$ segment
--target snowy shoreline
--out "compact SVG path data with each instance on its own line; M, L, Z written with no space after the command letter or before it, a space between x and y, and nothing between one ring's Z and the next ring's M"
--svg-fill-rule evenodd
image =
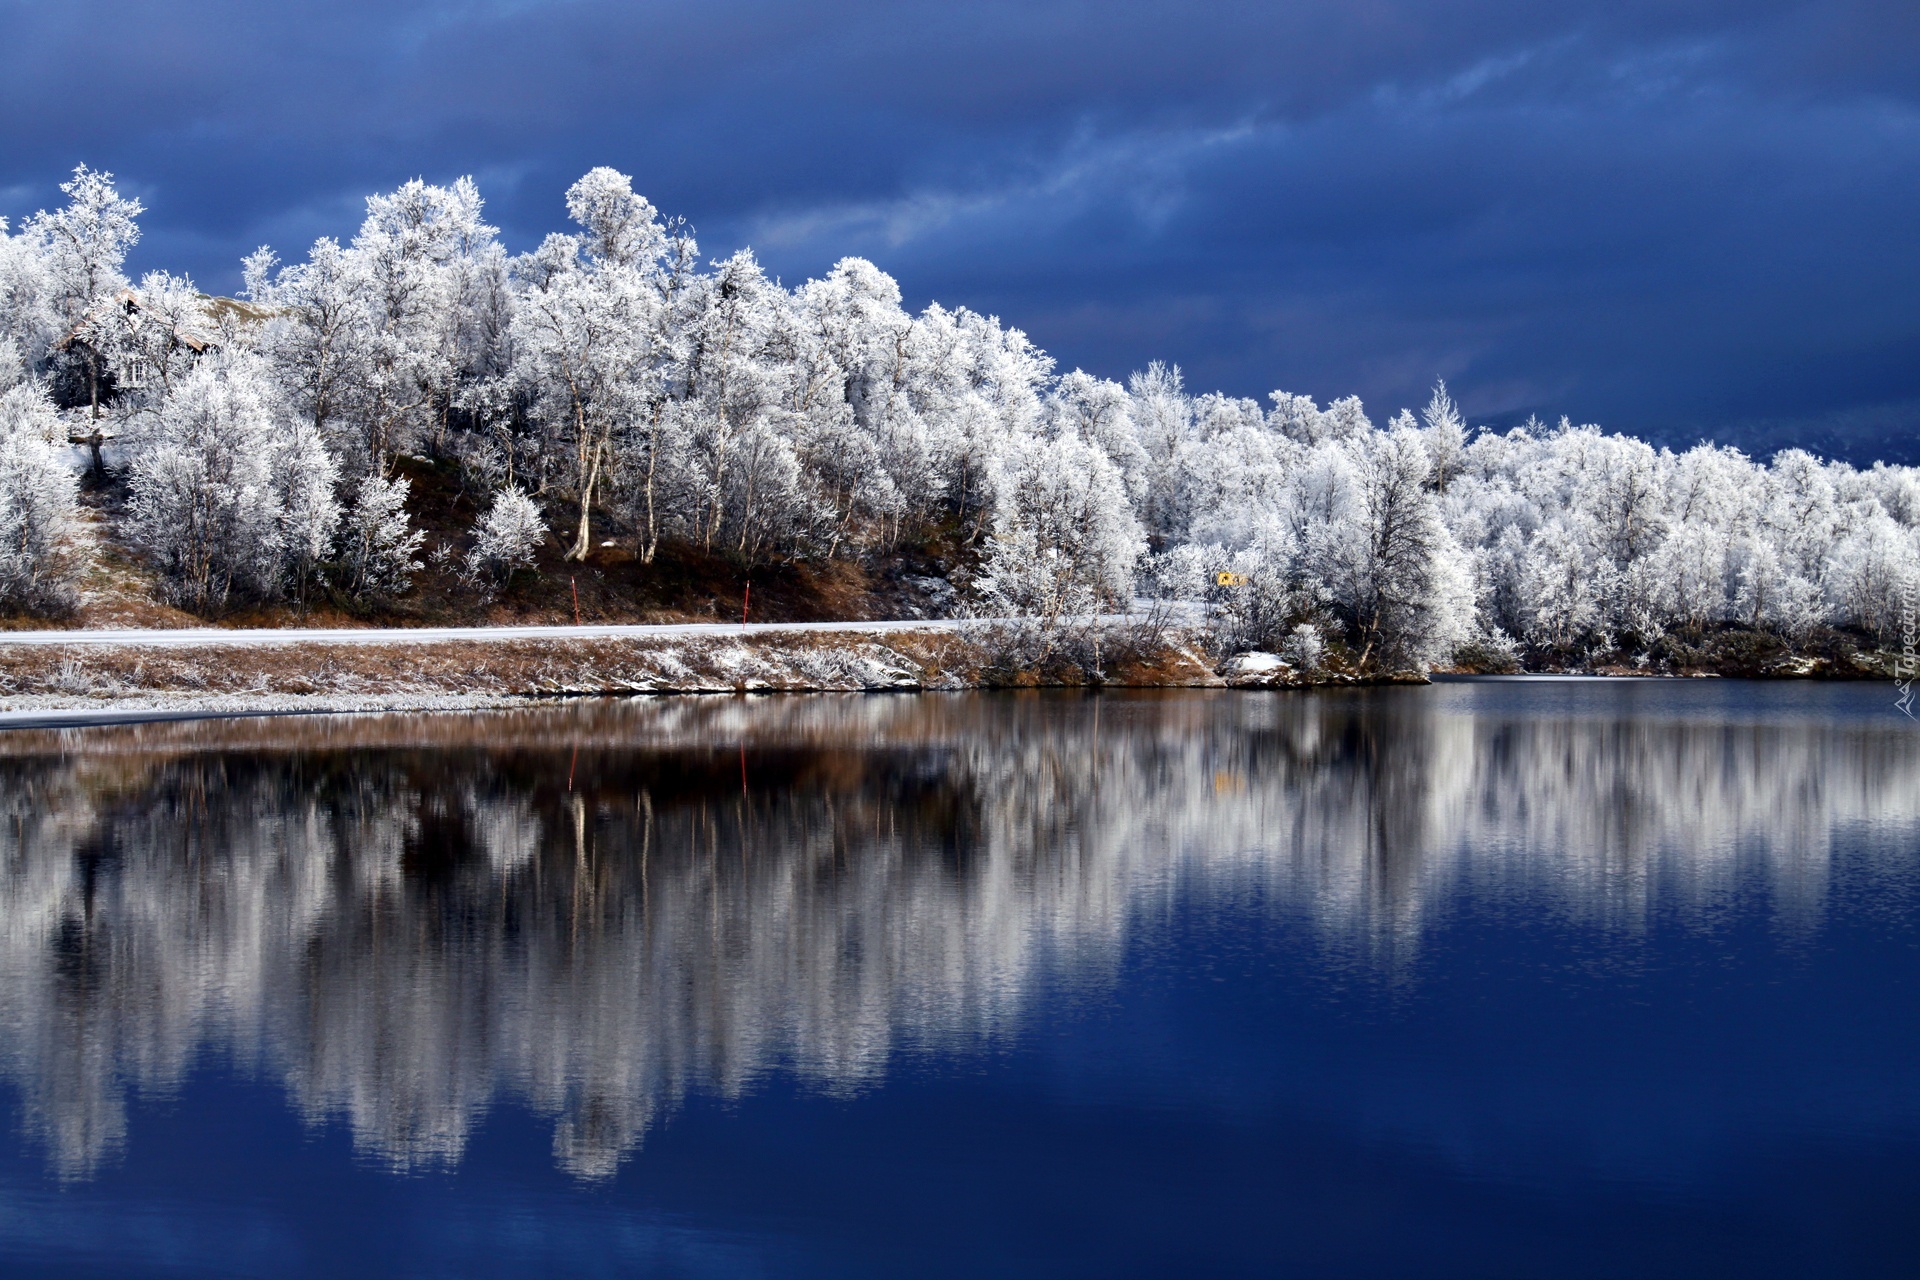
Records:
M94 643L84 645L0 647L0 722L45 714L95 710L143 714L382 710L459 710L512 706L553 697L799 691L864 692L1104 684L1198 686L1225 684L1193 636L1182 630L1138 630L1124 625L1056 634L1021 628L784 631L744 635L593 636L312 645L207 646Z
M1288 689L1418 683L1480 675L1538 679L1725 676L1782 679L1888 679L1891 654L1814 656L1781 650L1757 659L1735 644L1720 651L1720 660L1658 668L1607 665L1521 674L1497 667L1453 666L1428 673L1370 667L1342 646L1234 652L1212 625L1174 624L1153 613L1084 620L862 623L727 628L703 626L448 630L415 634L343 633L336 643L296 634L124 632L0 642L0 728L192 716L497 709L561 697L793 692L949 691L1003 688L1080 687Z

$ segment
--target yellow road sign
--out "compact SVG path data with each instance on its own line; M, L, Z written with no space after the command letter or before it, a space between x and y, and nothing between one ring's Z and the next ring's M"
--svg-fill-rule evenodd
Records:
M1244 574L1225 571L1216 572L1216 585L1224 587L1239 587L1246 585L1246 578Z

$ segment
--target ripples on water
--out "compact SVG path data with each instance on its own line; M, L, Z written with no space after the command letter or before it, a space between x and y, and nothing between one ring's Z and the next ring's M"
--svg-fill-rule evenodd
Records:
M479 715L239 720L0 736L0 1052L24 1143L0 1243L48 1263L88 1245L20 1225L21 1196L84 1197L141 1154L142 1114L204 1078L277 1091L315 1134L346 1130L369 1178L460 1177L478 1133L505 1108L540 1117L564 1182L541 1205L603 1204L689 1106L732 1100L715 1124L776 1139L796 1114L838 1107L852 1129L880 1098L954 1086L984 1124L1112 1124L1147 1182L1180 1164L1181 1127L1321 1143L1441 1170L1419 1203L1372 1203L1407 1174L1348 1172L1355 1193L1322 1208L1282 1154L1221 1153L1280 1218L1329 1212L1389 1228L1425 1221L1436 1252L1317 1245L1312 1266L1218 1203L1201 1210L1154 1190L1161 1229L1115 1226L1147 1247L1085 1269L1178 1273L1184 1240L1221 1270L1525 1273L1596 1226L1565 1224L1511 1259L1479 1237L1514 1230L1445 1199L1483 1180L1558 1194L1595 1178L1748 1204L1700 1186L1733 1144L1802 1127L1830 1146L1868 1141L1902 1193L1920 1188L1913 978L1920 737L1875 687L1651 683L1459 685L1345 694L956 695L631 700ZM747 1253L673 1252L669 1272L860 1271L859 1248L716 1197L678 1208L686 1230L742 1234ZM1077 1234L1114 1224L1011 1227L987 1209L970 1256L1068 1273L1105 1252ZM927 1150L887 1156L895 1173L940 1179L952 1170ZM1864 1227L1807 1245L1812 1272L1830 1247L1888 1243ZM162 1215L191 1220L204 1206L178 1192ZM1890 1029L1851 1011L1870 988ZM942 1266L910 1239L889 1257ZM981 1077L1020 1101L975 1097ZM1848 1041L1828 1055L1798 1035ZM560 1244L538 1256L585 1265Z

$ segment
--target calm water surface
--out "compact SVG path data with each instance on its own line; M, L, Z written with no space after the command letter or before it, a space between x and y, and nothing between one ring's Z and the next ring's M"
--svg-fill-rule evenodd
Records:
M1318 1276L1914 1275L1920 1267L1920 735L1885 688L1704 682L1466 683L1346 694L941 695L640 700L483 715L240 720L0 736L0 1273L15 1275Z

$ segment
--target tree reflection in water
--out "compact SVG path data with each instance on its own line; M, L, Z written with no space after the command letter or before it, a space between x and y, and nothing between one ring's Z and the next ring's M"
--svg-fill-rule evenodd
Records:
M1845 822L1917 823L1920 751L1892 717L1729 714L1730 691L1675 691L1660 715L1605 694L1545 709L1489 686L1342 694L938 695L600 701L497 714L246 720L10 735L0 740L0 1051L31 1131L64 1178L87 1177L124 1144L128 1090L167 1091L209 1050L280 1082L311 1123L343 1116L361 1149L399 1168L453 1164L481 1114L510 1097L554 1118L554 1159L581 1179L605 1178L691 1090L735 1097L772 1069L842 1093L876 1080L903 1045L964 1049L1009 1028L1049 974L1099 986L1121 961L1128 934L1192 895L1239 895L1300 918L1369 965L1406 969L1428 924L1459 894L1494 890L1606 929L1638 930L1653 910L1703 914L1744 875L1761 878L1781 929L1808 930L1825 911L1832 833Z

